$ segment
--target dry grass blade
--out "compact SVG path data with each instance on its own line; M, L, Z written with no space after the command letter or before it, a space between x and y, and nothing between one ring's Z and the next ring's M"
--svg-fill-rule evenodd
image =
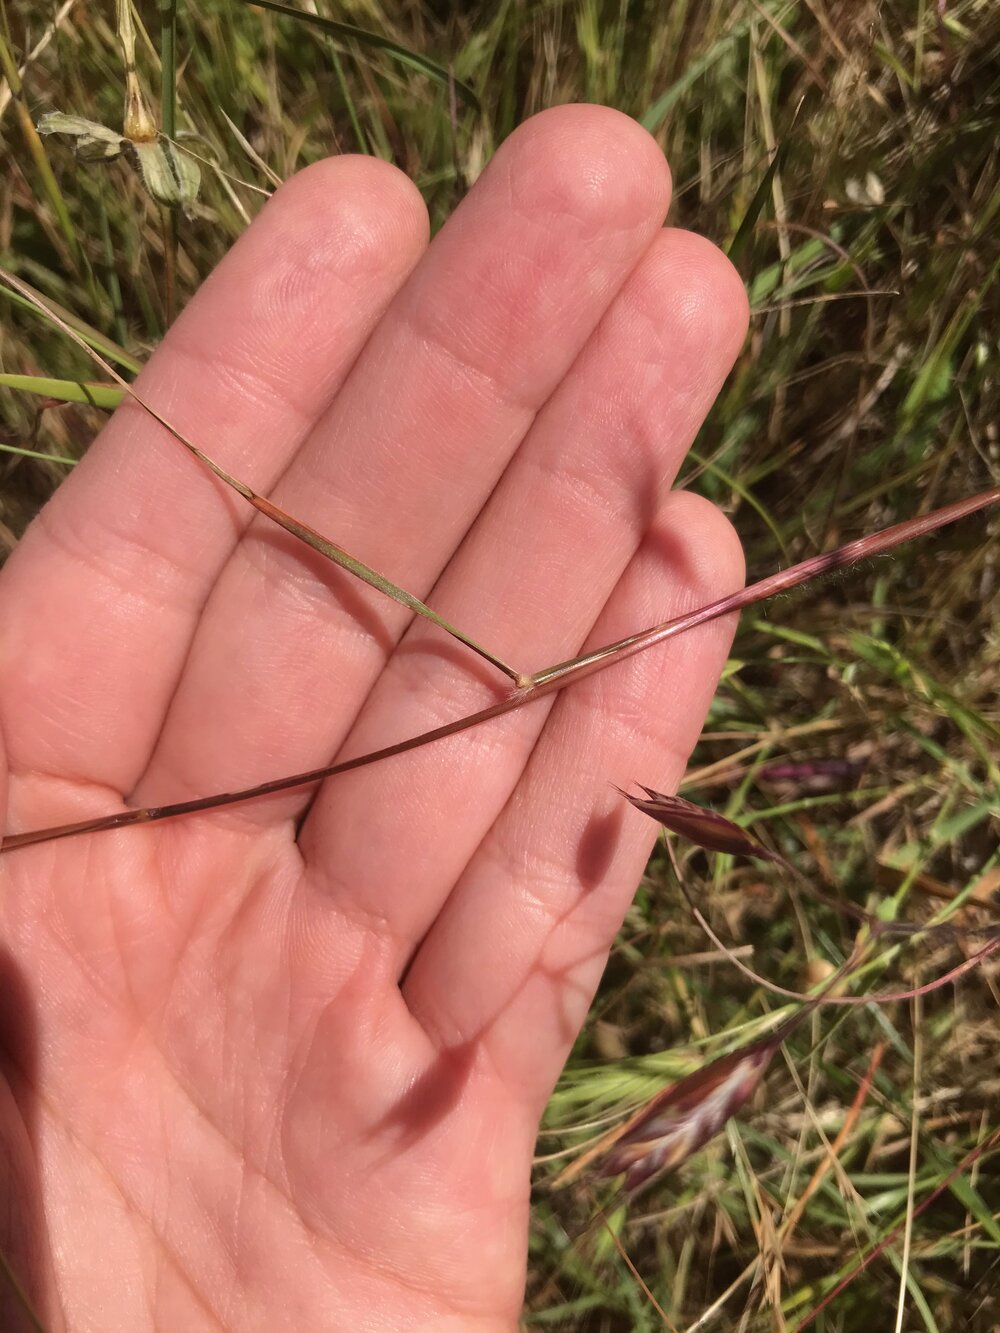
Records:
M120 387L137 404L185 449L227 486L238 494L261 514L322 555L378 591L432 622L501 671L518 685L526 679L513 668L451 624L419 599L349 553L325 536L284 511L225 470L176 428L153 407L65 320L14 275L0 267L0 279L40 311L88 354Z
M864 1255L858 1263L823 1299L808 1315L795 1326L793 1333L801 1333L813 1323L821 1312L865 1270L878 1255L882 1254L911 1221L923 1213L949 1188L953 1181L1000 1144L1000 1126L991 1133L987 1139L972 1150L940 1181L926 1198L910 1212Z

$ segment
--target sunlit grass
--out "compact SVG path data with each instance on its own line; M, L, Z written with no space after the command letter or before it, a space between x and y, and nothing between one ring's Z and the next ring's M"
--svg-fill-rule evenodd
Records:
M372 151L414 176L439 226L507 132L541 107L573 99L605 101L641 119L668 152L676 187L670 222L699 230L735 254L755 311L747 346L688 462L685 481L720 504L739 527L755 574L997 482L997 266L1000 9L980 2L875 4L875 0L682 0L661 4L317 4L318 14L380 34L389 48L220 0L177 9L177 138L200 158L202 188L191 218L176 214L176 299L182 305L283 177L332 151ZM625 1210L587 1176L555 1193L546 1186L566 1159L541 1164L531 1243L528 1323L564 1329L651 1330L664 1324L609 1233L610 1226L659 1305L678 1328L795 1329L871 1247L892 1240L816 1319L820 1330L891 1329L900 1285L906 1291L905 1329L993 1329L1000 1325L1000 1183L995 1152L957 1175L924 1213L914 1211L997 1125L996 971L988 965L921 1003L820 1012L793 1036L750 1105L722 1136ZM980 518L745 617L684 793L759 832L822 891L901 923L940 921L970 933L996 917L1000 656L996 518ZM6 0L15 58L52 36L23 72L17 98L0 95L0 261L68 311L117 365L134 368L159 340L168 321L164 257L172 242L158 207L125 162L87 165L45 140L43 166L24 120L67 111L120 131L124 80L112 8ZM605 1118L757 1034L779 1002L748 983L699 933L658 851L630 910L587 1029L551 1102L541 1157L600 1134ZM46 380L44 394L0 386L0 541L9 546L93 434L104 413L76 402L52 407L52 381L88 382L95 372L78 350L4 295L0 372ZM715 928L759 972L789 989L808 989L810 965L848 957L858 922L790 886L779 868L690 853L684 877ZM956 965L982 938L944 933L884 939L864 983L874 990L922 983ZM160 100L158 13L143 5L136 66L154 105ZM453 98L433 69L450 69L480 100ZM782 1230L818 1173L792 1229Z

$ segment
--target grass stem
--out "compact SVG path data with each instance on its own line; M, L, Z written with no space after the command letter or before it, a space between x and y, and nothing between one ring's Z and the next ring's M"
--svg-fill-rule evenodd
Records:
M525 687L514 690L506 699L426 732L354 758L243 789L164 806L127 810L113 815L7 836L0 844L0 854L30 845L76 835L150 823L229 805L307 785L413 750L489 721L691 629L803 583L831 569L839 569L910 540L1000 502L1000 486L927 514L905 521L767 577L742 590L577 659L533 674ZM310 531L292 519L293 531ZM236 483L241 494L252 495L241 483ZM216 473L225 476L215 464L209 464Z

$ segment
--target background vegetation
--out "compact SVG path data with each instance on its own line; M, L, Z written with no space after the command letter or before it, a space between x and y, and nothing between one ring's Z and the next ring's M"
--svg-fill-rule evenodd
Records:
M99 333L123 366L142 361L164 333L171 301L180 306L255 214L273 181L332 151L377 152L413 175L439 225L513 126L545 105L580 99L609 103L639 118L662 142L676 179L671 219L730 247L752 293L752 333L683 477L733 516L756 574L997 482L1000 8L989 0L507 0L499 4L317 0L301 7L389 38L401 52L229 0L178 6L176 131L201 159L202 187L188 217L160 210L128 162L80 163L62 143L34 139L29 126L47 111L71 112L121 130L124 75L112 1L5 0L0 98L0 259ZM558 1191L550 1183L563 1159L538 1164L527 1324L564 1329L795 1329L881 1239L890 1243L814 1320L817 1330L995 1330L1000 1324L1000 1161L995 1147L945 1185L950 1173L1000 1122L996 970L988 965L914 1003L820 1011L789 1041L757 1096L718 1139L625 1210L587 1175ZM746 615L685 790L778 846L825 895L909 924L948 919L949 930L888 939L862 985L899 990L959 964L997 919L1000 685L997 519L979 516L865 570ZM591 1018L551 1104L539 1152L544 1158L584 1143L600 1119L751 1036L782 1002L747 980L700 934L659 852L628 916ZM725 940L774 981L798 990L848 953L858 921L790 886L785 872L694 852L683 861L686 883ZM0 388L0 542L8 548L99 427L101 411ZM4 295L0 372L94 379L80 352ZM145 0L136 53L140 81L160 97L159 8ZM475 97L414 63L418 56L450 68Z

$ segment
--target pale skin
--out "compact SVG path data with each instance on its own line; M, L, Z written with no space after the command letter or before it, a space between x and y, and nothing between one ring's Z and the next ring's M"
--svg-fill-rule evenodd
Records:
M612 789L633 779L673 791L699 731L729 645L732 623L719 621L482 727L306 790L173 822L25 848L0 858L0 1244L49 1330L514 1330L524 1292L531 1160L539 1116L586 1012L655 833ZM352 156L321 162L285 185L182 314L140 380L146 398L226 468L408 589L521 670L532 671L731 591L744 577L738 541L717 510L669 487L744 338L748 308L738 276L711 243L664 225L670 176L657 146L634 122L601 107L563 107L534 118L512 136L432 245L417 189L393 167ZM0 705L10 832L243 786L382 746L499 699L510 684L446 637L256 518L133 404L121 409L24 538L0 577ZM18 1329L16 1304L0 1277L0 1325Z

